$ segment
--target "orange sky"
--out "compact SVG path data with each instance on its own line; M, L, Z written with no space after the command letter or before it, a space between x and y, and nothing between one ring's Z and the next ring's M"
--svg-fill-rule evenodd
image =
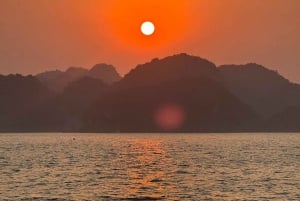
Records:
M96 63L104 62L113 64L121 74L126 73L137 64L146 62L155 57L162 57L182 52L201 56L219 64L256 62L276 70L293 81L300 83L300 0L163 0L25 0L0 0L0 73L34 73L41 72L47 69L65 69L70 66L80 66L89 68ZM140 23L145 20L152 20L156 26L156 33L148 38L140 33Z

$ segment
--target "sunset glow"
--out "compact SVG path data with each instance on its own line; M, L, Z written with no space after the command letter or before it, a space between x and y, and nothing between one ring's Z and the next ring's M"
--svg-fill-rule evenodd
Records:
M187 2L182 0L178 1L168 0L163 1L143 0L144 1L136 0L130 0L128 1L112 1L107 3L108 13L106 13L108 27L111 32L111 37L117 40L118 45L121 45L129 49L137 50L153 48L162 48L182 38L183 38L189 21L186 17L188 11L187 6ZM147 19L151 19L151 23L142 24L147 21ZM144 35L151 36L151 40ZM143 29L142 32L138 29ZM155 35L153 33L155 28Z
M89 68L96 63L101 62L113 64L122 75L127 73L138 64L144 63L154 58L159 58L183 52L203 57L213 61L218 65L232 63L241 64L252 62L258 63L280 72L290 80L300 82L299 71L299 42L300 28L299 23L300 15L299 11L300 1L294 0L287 1L283 0L246 1L230 0L131 0L102 0L74 1L70 0L54 1L29 0L25 1L11 0L2 0L0 4L1 33L0 42L0 50L3 54L0 60L0 73L5 74L15 73L34 74L47 70L64 69L74 65ZM146 21L151 21L155 26L155 32L149 37L141 33L141 24Z

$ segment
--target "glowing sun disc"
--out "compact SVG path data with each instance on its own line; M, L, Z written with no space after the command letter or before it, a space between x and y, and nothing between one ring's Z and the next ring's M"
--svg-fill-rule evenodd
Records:
M153 34L155 30L155 27L153 23L149 21L146 21L142 23L141 26L141 31L144 35L149 36Z

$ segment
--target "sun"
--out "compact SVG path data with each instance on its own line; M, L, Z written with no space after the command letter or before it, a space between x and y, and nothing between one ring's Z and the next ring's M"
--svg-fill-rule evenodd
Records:
M153 22L149 21L146 21L142 23L140 28L142 33L143 34L147 36L148 36L152 35L155 31L155 26Z
M109 31L107 35L110 42L112 42L119 48L121 47L136 52L153 50L154 51L162 51L168 47L173 47L181 41L185 41L188 33L189 33L192 22L190 18L190 11L191 9L189 1L185 0L139 0L128 0L124 1L118 0L111 0L109 1L104 1L106 8L101 15L103 15L102 19L105 20L106 25L105 30ZM99 32L103 32L102 27L99 26Z

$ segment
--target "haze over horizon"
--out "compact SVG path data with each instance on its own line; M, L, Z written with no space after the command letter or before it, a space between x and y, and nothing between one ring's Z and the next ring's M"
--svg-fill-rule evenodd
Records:
M252 62L261 64L271 69L279 71L282 75L294 82L300 83L300 37L300 15L299 11L300 5L299 0L267 0L263 1L257 0L250 1L228 0L224 1L218 0L207 1L203 0L180 0L175 2L170 0L161 2L157 0L146 0L142 1L134 0L123 1L93 0L47 0L43 1L35 0L20 1L16 0L0 0L0 74L18 73L27 74L34 74L49 70L59 69L63 70L71 66L79 66L87 68L91 68L94 64L103 62L113 64L122 75L126 73L140 63L146 62L156 57L162 57L183 52L203 57L213 61L218 65L227 64L242 64ZM146 38L139 33L139 25L145 19L153 20L157 27L157 31L152 38Z

